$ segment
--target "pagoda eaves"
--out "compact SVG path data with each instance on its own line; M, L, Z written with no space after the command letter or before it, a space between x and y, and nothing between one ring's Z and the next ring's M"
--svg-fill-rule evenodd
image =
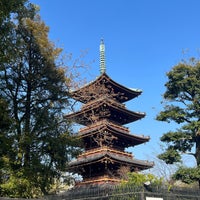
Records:
M123 141L125 148L138 145L149 141L150 139L150 137L149 136L145 137L144 135L140 135L130 134L129 129L125 127L120 126L108 121L109 120L104 120L99 122L98 122L89 126L85 127L81 129L80 130L78 134L79 138L80 138L86 142L90 137L94 138L96 134L101 133L106 131L117 137L117 140L119 140Z
M124 165L125 163L128 167L130 164L131 170L132 171L134 171L136 167L138 171L139 170L143 170L151 168L154 164L153 162L146 161L128 157L129 156L123 156L115 153L107 152L101 152L97 154L93 154L92 156L86 156L79 158L76 160L71 162L69 166L70 166L71 170L77 170L77 172L82 169L83 166L88 166L92 164L90 163L107 163L105 164L112 163L118 163L119 165L122 164Z
M81 110L67 115L66 118L82 125L90 125L90 124L95 122L95 119L91 118L94 117L93 112L97 112L94 110L98 110L99 114L95 116L97 121L101 119L109 119L110 121L114 121L119 124L124 125L122 124L127 124L138 120L144 117L145 117L145 113L131 111L125 108L124 106L112 103L108 98L107 98L102 101L102 100L95 101L91 106L91 104L83 107L82 108ZM101 112L99 112L99 109L101 109Z
M86 103L89 101L93 100L94 93L95 88L102 85L103 84L108 87L113 89L114 90L113 92L117 91L118 95L117 94L116 99L121 103L123 103L132 99L139 96L142 92L141 90L137 89L131 89L124 86L118 83L113 80L105 73L103 73L95 80L86 85L79 89L71 92L71 96L78 101L83 102L81 103Z

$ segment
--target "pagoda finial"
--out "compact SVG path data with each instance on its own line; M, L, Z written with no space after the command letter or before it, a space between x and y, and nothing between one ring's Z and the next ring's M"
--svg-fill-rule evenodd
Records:
M105 48L104 41L105 40L101 39L100 48L100 73L102 74L106 72L105 57Z

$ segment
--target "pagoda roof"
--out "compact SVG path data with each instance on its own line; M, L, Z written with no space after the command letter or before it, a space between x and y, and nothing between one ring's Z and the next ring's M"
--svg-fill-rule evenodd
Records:
M142 93L142 91L138 89L134 89L128 88L116 82L112 79L104 72L93 81L89 83L77 90L71 92L72 98L73 98L83 103L86 103L94 98L91 97L94 97L96 92L95 88L98 86L102 86L103 84L107 87L112 88L114 94L118 94L114 97L121 103L128 101L138 96Z
M89 126L90 127L85 127L81 129L80 130L78 134L80 138L83 138L90 137L97 133L102 132L105 130L109 131L110 132L114 135L115 135L119 138L123 139L125 141L126 145L127 146L125 147L138 145L146 142L149 141L150 137L146 137L142 135L140 135L130 134L129 129L125 127L117 125L107 120L103 120L101 121L96 123Z
M152 162L142 160L134 159L136 158L131 158L127 156L123 156L120 154L118 154L110 152L102 152L100 153L90 154L90 156L81 157L75 160L70 162L69 165L70 169L72 170L76 168L81 168L84 166L91 165L91 163L106 162L118 163L124 165L129 165L133 171L135 167L136 168L139 170L149 169L149 168L153 167L154 163Z
M137 112L131 111L125 108L126 107L122 104L118 103L115 101L106 97L103 97L105 98L95 100L83 106L81 110L67 115L66 114L65 118L70 119L75 122L86 126L102 119L107 119L111 121L115 122L121 125L130 123L138 120L144 117L145 117L145 113L141 112ZM98 111L101 109L102 107L102 111Z

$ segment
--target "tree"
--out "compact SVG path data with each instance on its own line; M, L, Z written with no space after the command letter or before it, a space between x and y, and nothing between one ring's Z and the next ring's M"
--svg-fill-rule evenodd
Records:
M11 1L4 0L0 0L0 26L1 30L0 35L0 61L1 63L5 61L6 58L4 54L4 50L9 46L9 41L7 36L12 29L13 22L13 18L12 16L16 15L24 6L27 1L28 0L9 0Z
M144 174L135 172L131 172L131 174L129 171L128 176L127 182L126 182L122 184L129 185L133 185L135 187L140 187L145 185L146 184L151 184L153 186L157 186L161 185L163 181L162 178L159 178L151 174Z
M11 119L9 111L8 104L5 99L6 98L2 98L2 94L0 92L0 183L1 185L4 180L5 176L4 172L9 167L7 166L10 155L11 157L12 151L12 147L11 149L12 141L12 137L10 137L8 133L11 125ZM12 0L8 2L8 1L4 0L0 0L0 23L1 27L0 38L0 70L2 66L3 65L1 65L5 59L4 50L7 45L7 40L5 40L6 36L9 33L11 25L10 27L11 22L9 20L10 16L15 13L22 7L25 0Z
M6 161L8 157L8 153L11 148L11 143L12 145L11 138L6 134L9 129L11 124L11 120L9 115L8 106L4 99L0 98L0 183L2 183L3 179L3 170L6 166Z
M167 73L168 80L166 84L166 91L163 96L167 104L164 106L164 110L159 113L156 120L162 121L169 122L167 123L174 122L180 126L174 131L170 131L166 133L161 137L161 141L167 144L167 147L165 152L159 155L159 158L170 164L181 161L181 154L188 154L194 156L197 166L197 170L199 173L200 161L200 62L193 58L188 62L182 62L177 65L173 67L171 71ZM179 178L182 176L174 176ZM199 177L198 172L197 175ZM180 173L181 171L177 172Z
M15 10L13 15L8 13L2 20L1 26L6 30L0 34L0 38L3 45L0 47L3 53L0 54L0 78L1 82L0 89L0 95L8 102L8 106L12 123L10 129L6 131L6 135L12 143L9 150L10 153L6 161L6 166L2 171L4 179L0 185L0 194L15 197L30 197L45 194L50 190L55 178L59 178L61 172L66 170L67 162L79 151L75 147L77 141L71 137L71 124L67 122L63 116L65 110L70 107L69 94L68 96L70 78L66 78L64 68L59 67L58 59L62 49L56 48L53 43L49 41L48 36L49 28L42 22L38 13L38 8L32 4L28 3L23 3L26 1L16 1L21 2L19 8ZM5 9L11 7L7 2ZM10 9L9 13L13 13L13 9Z
M9 116L8 106L4 99L0 98L0 123L1 121L0 126L0 132L2 136L2 133L8 130L11 122L11 120Z
M172 177L172 178L176 180L180 180L185 183L187 184L191 184L197 182L199 182L200 178L200 170L198 166L197 168L191 167L185 167L181 166ZM194 185L193 186L194 188Z
M155 154L150 155L151 159L149 157L149 160L151 160L155 163L154 167L149 170L149 173L151 173L156 176L158 177L162 177L162 178L165 183L165 184L172 185L173 185L175 181L174 180L172 177L175 172L176 172L179 167L178 163L171 165L172 164L167 164L162 160L157 157L158 153L155 152Z
M0 0L0 9L1 7L0 14L0 19L1 25L3 21L6 22L3 20L6 20L6 18L9 18L11 14L16 13L19 9L23 7L25 2L27 2L27 0L10 0L9 2L6 0Z

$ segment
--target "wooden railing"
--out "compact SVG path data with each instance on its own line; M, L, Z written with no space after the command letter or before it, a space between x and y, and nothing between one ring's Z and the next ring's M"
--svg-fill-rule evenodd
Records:
M78 159L80 158L89 156L93 154L99 154L97 153L107 152L114 153L118 155L127 156L125 157L133 158L133 155L131 153L125 152L121 150L113 148L112 148L105 146L101 146L103 147L96 148L89 150L88 150L80 155L79 154Z
M82 105L82 109L87 108L85 107L90 107L97 104L99 102L101 102L105 100L105 102L107 102L111 104L118 106L116 107L126 108L125 104L120 103L112 98L108 96L104 96L100 97L97 99L91 101L87 103Z
M102 175L104 176L100 176L91 178L84 179L84 181L80 182L79 182L75 185L80 185L84 184L82 185L88 184L90 184L93 183L91 184L100 183L103 182L101 183L110 182L117 183L121 182L121 180L117 178L110 177L107 175Z
M102 120L97 122L89 126L81 128L79 131L79 133L85 132L86 131L92 129L101 125L108 124L110 124L114 127L127 133L130 133L129 129L126 127L119 125L116 124L111 122L112 121L106 120L108 119L104 119Z

